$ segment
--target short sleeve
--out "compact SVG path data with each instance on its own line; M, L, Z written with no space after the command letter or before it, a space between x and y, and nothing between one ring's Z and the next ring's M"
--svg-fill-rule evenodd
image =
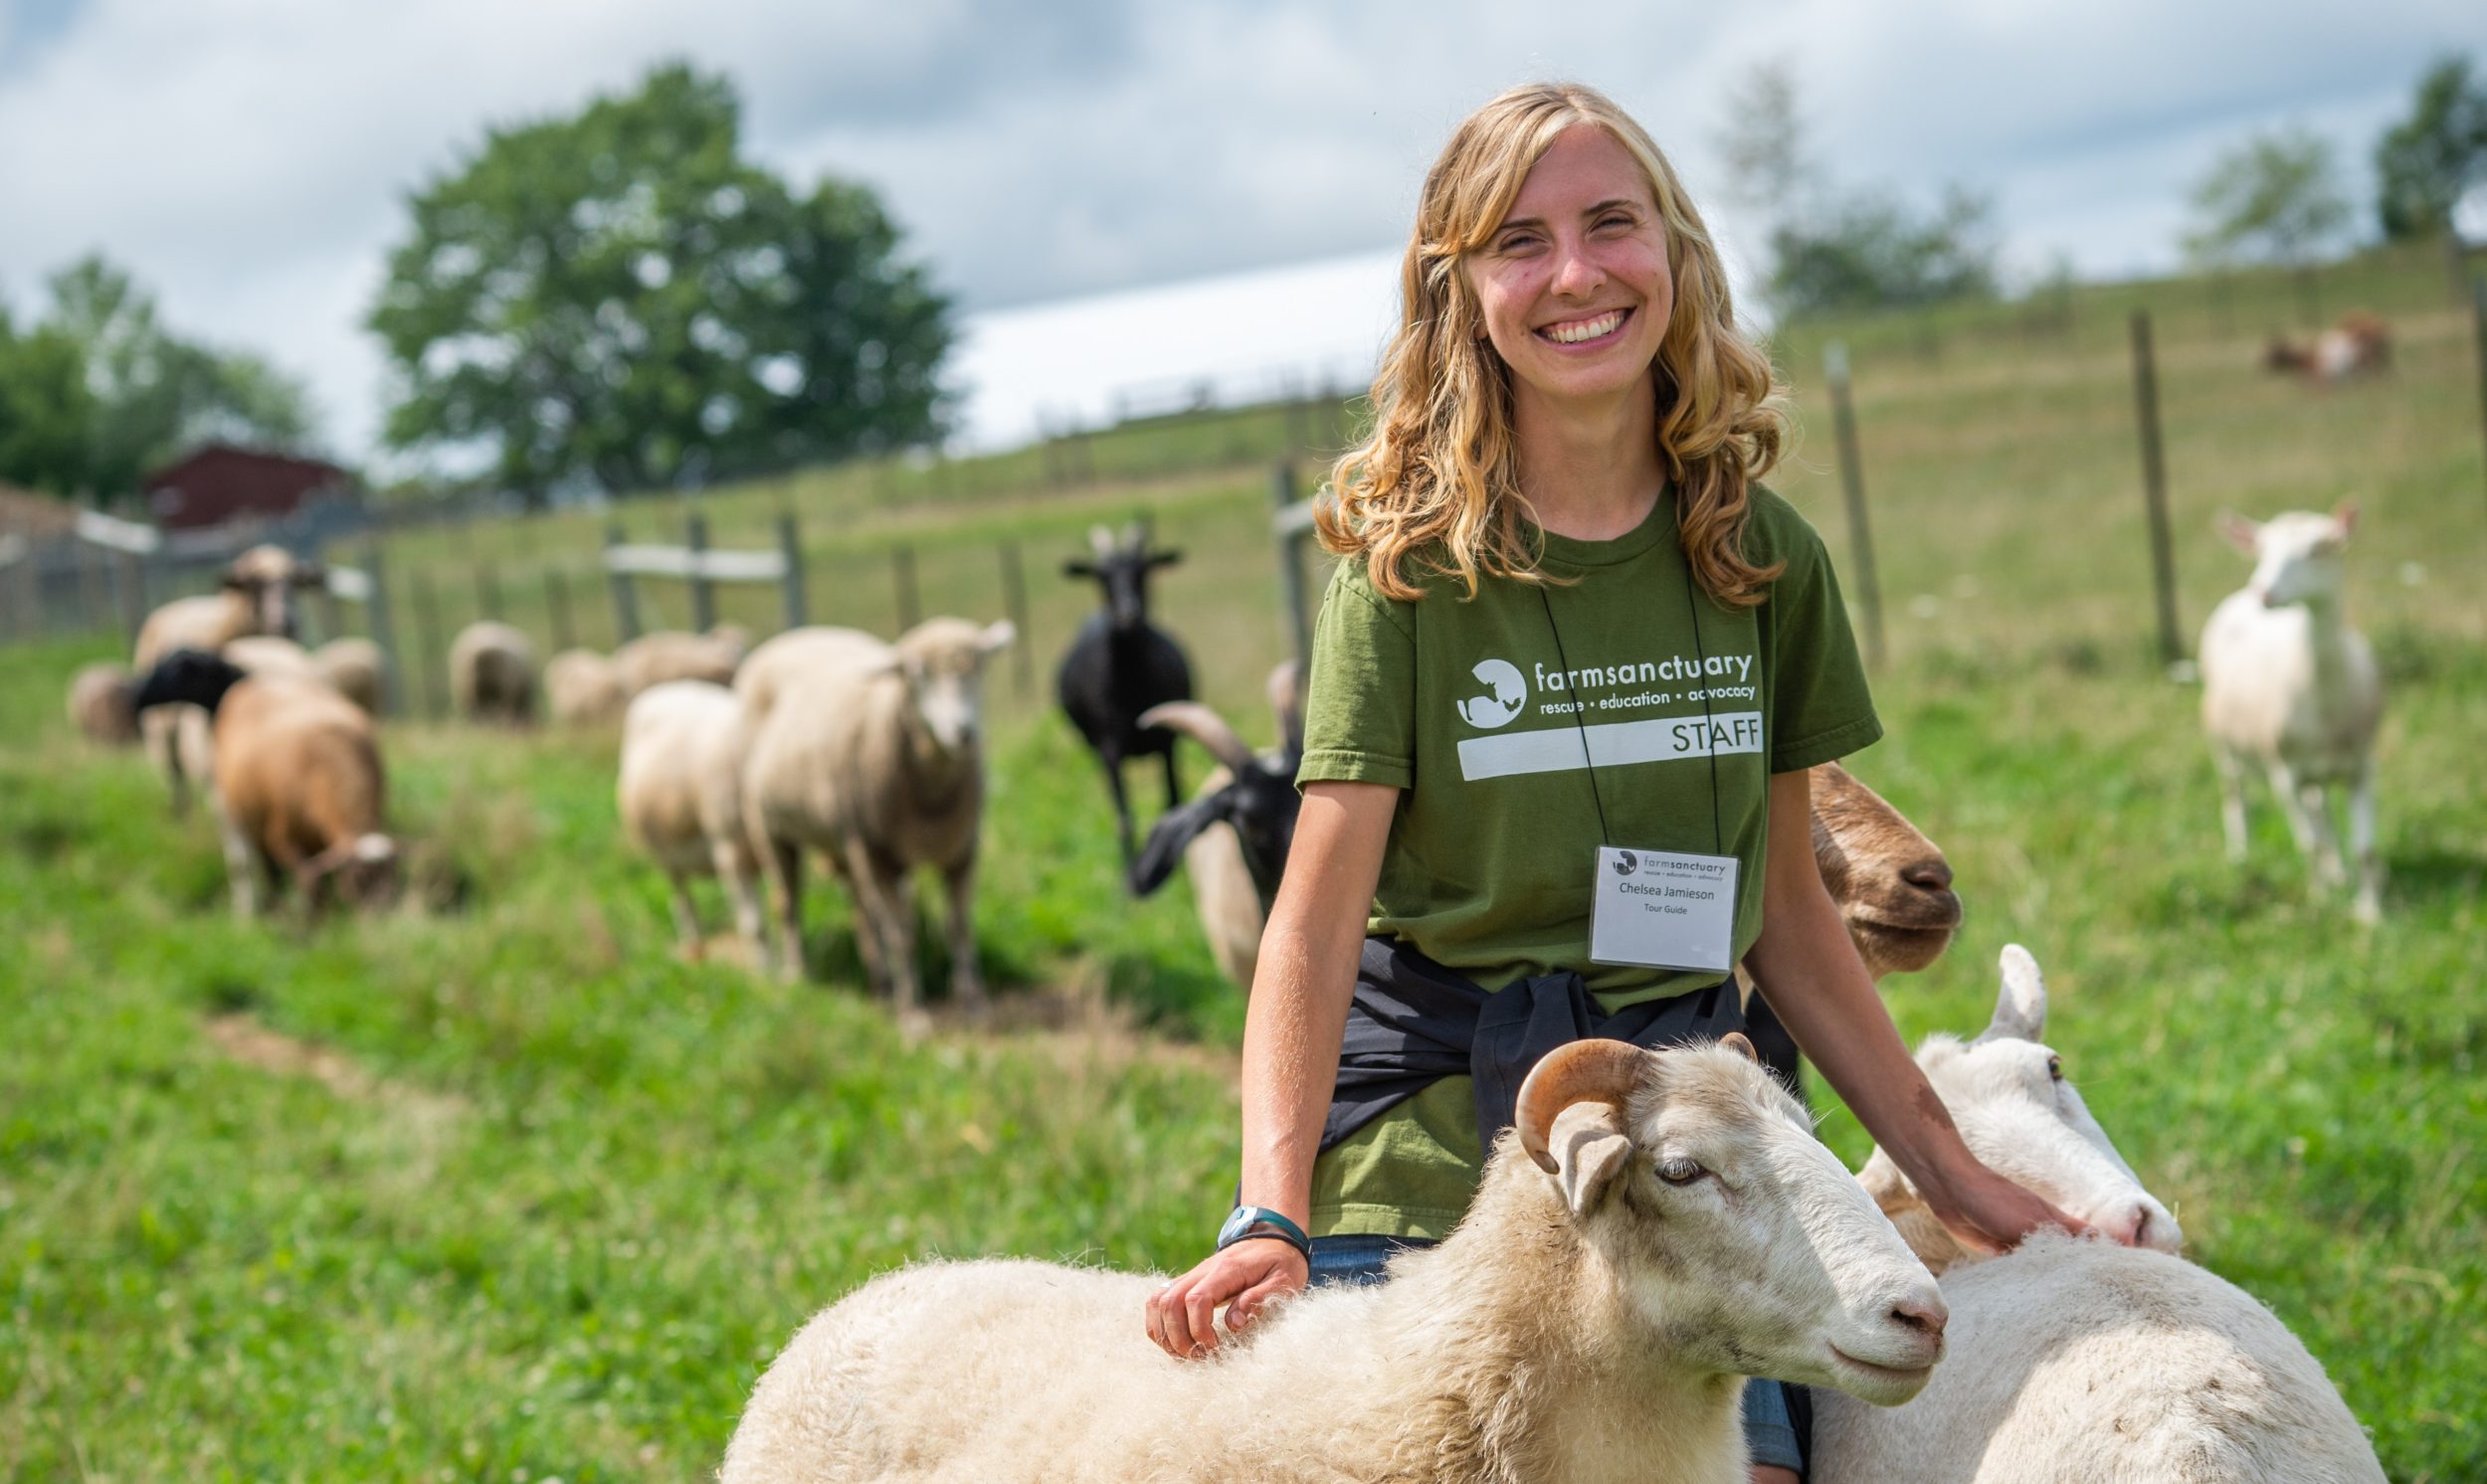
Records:
M1373 592L1361 562L1352 559L1340 564L1327 590L1315 628L1305 717L1304 752L1296 779L1298 787L1315 782L1371 782L1405 789L1414 785L1416 652L1412 605L1392 602Z
M1771 772L1794 772L1844 756L1876 742L1882 733L1832 565L1819 537L1802 517L1775 494L1756 490L1756 503L1769 502L1779 558L1787 563L1769 597L1773 649Z

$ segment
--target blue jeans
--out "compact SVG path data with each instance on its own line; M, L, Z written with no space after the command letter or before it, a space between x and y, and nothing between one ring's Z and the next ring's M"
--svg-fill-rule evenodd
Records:
M1309 1264L1311 1286L1379 1284L1387 1279L1385 1265L1395 1253L1434 1245L1427 1240L1371 1234L1348 1234L1313 1238ZM1743 1390L1744 1428L1753 1464L1786 1467L1804 1477L1806 1470L1783 1383L1754 1379Z

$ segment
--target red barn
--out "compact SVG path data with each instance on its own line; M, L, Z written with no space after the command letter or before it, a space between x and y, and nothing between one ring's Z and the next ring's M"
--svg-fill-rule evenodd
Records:
M219 526L240 519L277 520L321 497L353 499L359 491L352 473L323 462L210 444L143 477L141 485L150 515L167 531Z

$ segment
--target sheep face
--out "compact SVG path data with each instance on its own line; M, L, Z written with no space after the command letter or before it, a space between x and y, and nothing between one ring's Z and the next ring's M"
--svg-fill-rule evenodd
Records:
M383 909L394 903L403 889L403 871L397 843L387 835L373 832L346 842L308 864L309 886L314 893L323 884L334 891L339 900L355 911Z
M906 686L910 708L921 728L941 752L954 754L975 746L981 723L981 674L987 659L1011 643L1016 632L1007 620L982 628L956 619L935 619L912 629L896 646L896 664Z
M1646 1053L1626 1048L1616 1056L1631 1065L1626 1118L1594 1092L1573 1102L1551 1123L1549 1180L1611 1272L1633 1327L1680 1361L1722 1374L1763 1375L1841 1389L1881 1405L1899 1405L1924 1387L1942 1353L1946 1311L1934 1279L1830 1151L1814 1137L1805 1113L1747 1053L1713 1047Z
M2345 504L2332 515L2289 511L2260 524L2231 514L2223 519L2221 527L2230 540L2255 560L2255 569L2246 589L2267 608L2336 601L2343 588L2343 555L2358 515L2355 505Z
M294 595L297 589L325 587L324 573L315 565L298 562L290 553L276 545L260 545L245 551L236 558L223 578L224 589L244 595L252 605L257 632L291 639L297 628Z
M1812 769L1813 842L1819 872L1871 977L1924 970L1946 950L1963 919L1961 900L1951 888L1952 871L1942 851L1895 809L1834 762Z
M2039 968L2026 949L2011 944L2003 951L2003 986L1992 1024L1973 1043L1937 1036L1920 1051L1919 1063L1953 1117L1967 1145L1981 1162L2121 1242L2176 1252L2184 1236L2176 1218L2145 1189L2064 1075L2061 1057L2041 1041L2046 998Z

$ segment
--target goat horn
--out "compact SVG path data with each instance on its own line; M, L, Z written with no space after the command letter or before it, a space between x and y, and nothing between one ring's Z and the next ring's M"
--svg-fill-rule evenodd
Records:
M1093 554L1100 559L1109 557L1115 552L1115 539L1109 528L1101 523L1091 526L1089 534L1089 542Z
M1525 1078L1516 1101L1515 1122L1522 1148L1539 1168L1553 1174L1558 1166L1550 1150L1550 1134L1556 1118L1572 1104L1587 1101L1605 1102L1622 1114L1627 1097L1645 1065L1645 1052L1626 1042L1609 1039L1586 1039L1564 1044L1541 1059Z
M1290 659L1281 662L1272 668L1267 681L1267 696L1280 727L1280 745L1291 750L1301 750L1303 718L1300 691L1301 667L1297 661Z
M1241 773L1253 763L1253 755L1231 726L1209 706L1195 701L1174 701L1148 708L1138 719L1142 727L1162 727L1192 738L1231 770Z

